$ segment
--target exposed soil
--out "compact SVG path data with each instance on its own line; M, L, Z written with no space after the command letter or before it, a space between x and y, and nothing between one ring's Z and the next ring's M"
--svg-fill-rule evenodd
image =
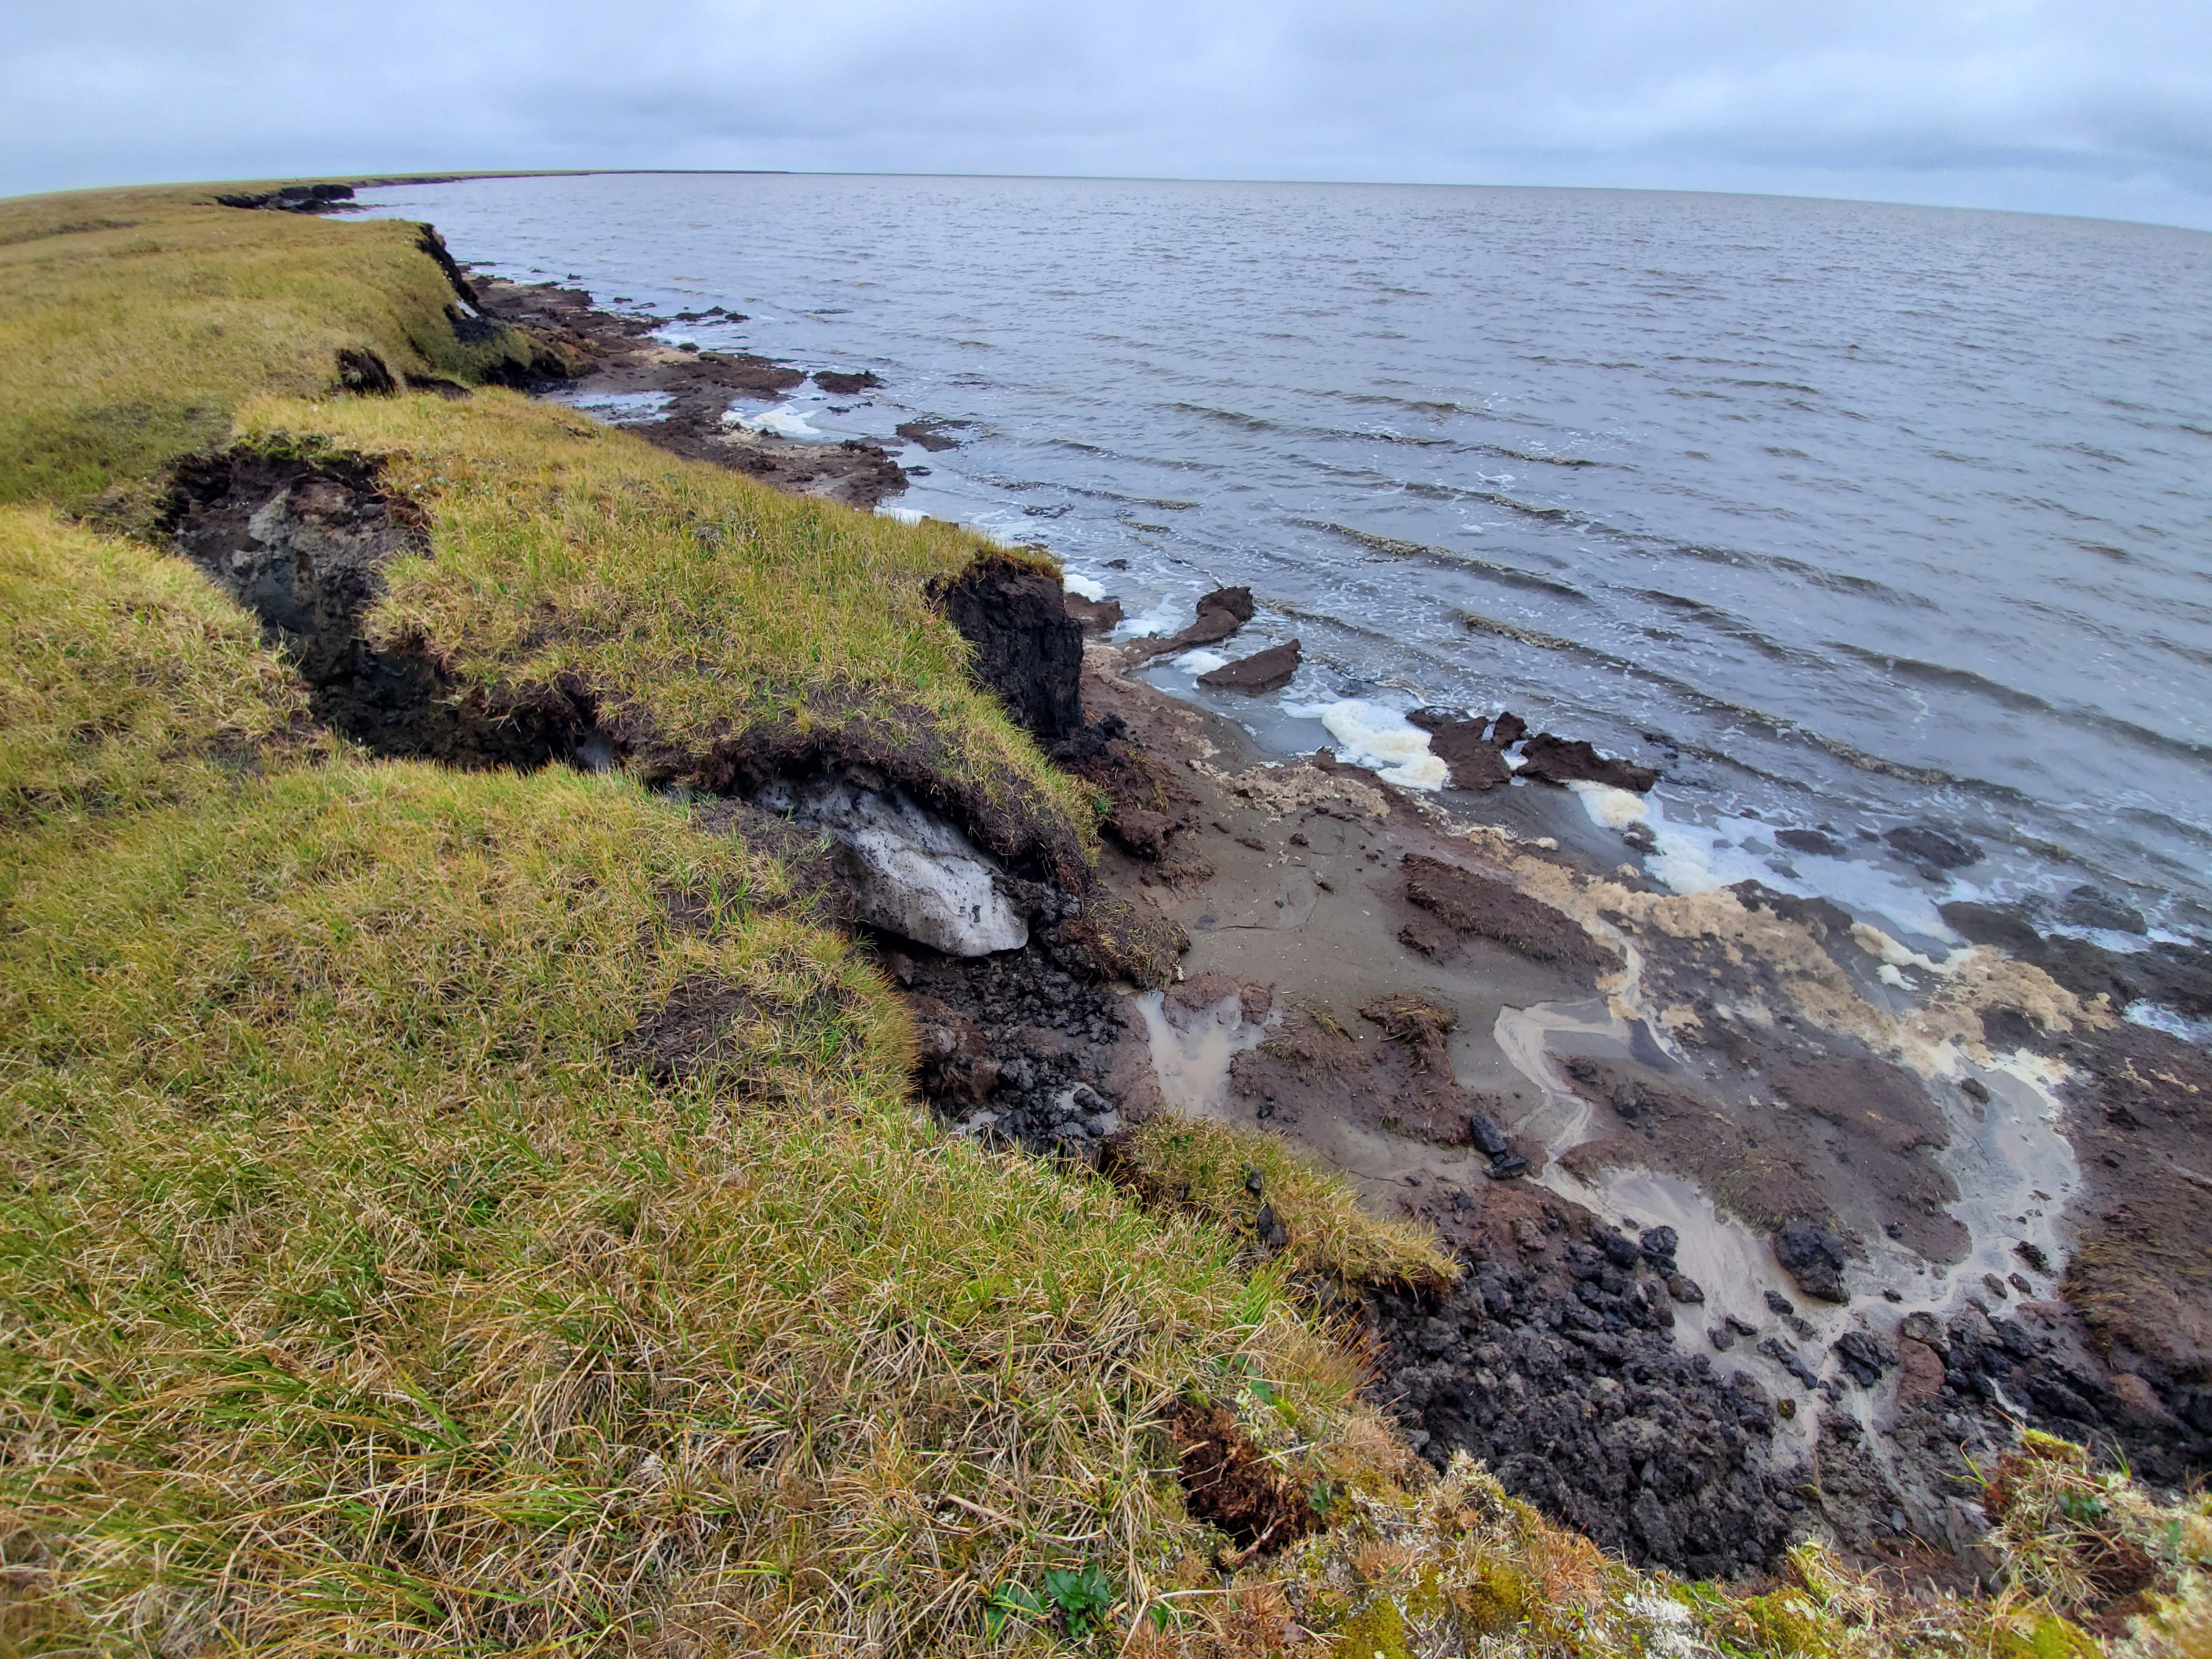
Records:
M1763 1389L1747 1376L1721 1375L1706 1355L1685 1352L1675 1342L1667 1261L1529 1189L1516 1189L1484 1205L1481 1223L1464 1229L1462 1280L1441 1297L1376 1295L1371 1313L1384 1352L1376 1393L1395 1413L1418 1449L1438 1464L1462 1449L1483 1460L1509 1489L1636 1562L1662 1565L1703 1577L1736 1577L1767 1568L1796 1528L1802 1474L1772 1457L1777 1411Z
M1214 1402L1183 1400L1170 1410L1166 1422L1188 1512L1196 1519L1218 1528L1249 1554L1281 1547L1319 1527L1322 1518L1307 1492L1270 1462L1243 1431L1231 1409Z
M816 444L748 430L723 420L735 399L773 400L807 380L806 372L749 354L679 350L650 338L657 321L599 310L586 294L551 283L523 285L481 276L473 282L477 303L486 316L527 328L555 343L573 365L567 373L540 376L532 389L560 386L581 395L658 392L668 398L664 410L652 418L623 422L625 428L675 453L738 471L789 493L818 496L866 509L905 489L905 475L881 447L856 441Z
M1091 725L1066 761L1109 797L1108 879L1152 898L1194 941L1153 1041L1227 1056L1218 1071L1136 1076L1116 1099L1125 1117L1164 1109L1267 1127L1346 1175L1376 1211L1423 1218L1463 1255L1470 1277L1448 1295L1376 1297L1376 1392L1438 1462L1462 1445L1486 1460L1513 1490L1634 1558L1704 1573L1769 1568L1790 1537L1820 1535L1860 1562L1963 1587L1981 1574L1977 1477L2026 1422L2083 1442L2167 1482L2208 1464L2197 1426L2203 1328L2175 1309L2206 1305L2185 1245L2150 1265L2084 1241L2061 1302L2050 1261L2023 1240L2011 1267L1942 1313L1887 1311L1896 1274L1960 1261L1968 1240L1948 1164L1959 1115L1999 1109L1980 1081L1926 1079L1879 1048L1858 1026L1808 1019L1805 1007L1892 1006L1875 956L1840 908L1753 884L1662 909L1624 848L1559 793L1522 788L1444 799L1509 830L1466 834L1451 817L1328 756L1267 764L1237 728L1129 678L1153 647L1091 647L1084 691ZM1656 1170L1711 1198L1763 1265L1753 1285L1693 1274L1612 1230L1590 1206L1530 1183L1547 1170L1577 1193ZM2124 1159L2141 1243L2203 1237L2212 1188L2149 1166L2206 1144L2194 1120ZM2142 1095L2194 1100L2172 1040L2130 1027L2130 1050L2095 1063L2138 1084L2110 1106L2150 1123ZM1539 1091L1504 1046L1504 1016L1547 1008L1549 1082ZM1522 723L1436 712L1433 726L1498 752L1528 738ZM1668 1012L1666 1030L1608 1012L1606 990L1632 971L1640 1006ZM2130 1325L2126 1297L2162 1271L2170 1298ZM1565 744L1565 762L1617 787L1649 786ZM2086 1294L2094 1273L2115 1275L2101 1304Z
M1061 586L1056 579L1012 557L977 557L955 580L933 587L929 599L975 649L969 678L998 696L1019 723L1048 748L1063 743L1081 727L1082 629L1064 607Z
M315 718L380 754L425 757L466 766L534 766L571 755L592 726L588 710L550 696L531 702L496 703L477 689L460 696L431 655L413 641L379 649L362 637L362 618L382 588L380 564L396 553L428 551L427 534L419 512L382 489L374 465L357 459L280 459L239 449L185 461L175 471L165 519L173 547L260 618L267 641L286 650L307 683Z

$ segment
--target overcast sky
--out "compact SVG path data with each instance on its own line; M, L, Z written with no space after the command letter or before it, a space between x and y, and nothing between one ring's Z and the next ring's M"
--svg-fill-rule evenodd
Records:
M143 181L455 169L655 167L1583 185L1767 191L2083 214L2212 228L2212 11L2203 0L847 0L768 5L755 0L644 0L630 6L518 0L5 0L6 52L0 58L0 193Z

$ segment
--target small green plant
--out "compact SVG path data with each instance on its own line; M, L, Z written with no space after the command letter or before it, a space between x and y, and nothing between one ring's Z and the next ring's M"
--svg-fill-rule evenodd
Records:
M1103 1570L1092 1565L1078 1569L1048 1569L1045 1575L1046 1594L1064 1618L1070 1638L1079 1640L1089 1634L1094 1625L1103 1626L1105 1613L1119 1598L1119 1589Z
M1006 1585L993 1593L985 1609L986 1634L994 1640L1002 1634L1009 1620L1016 1616L1041 1622L1058 1613L1071 1639L1081 1640L1105 1622L1103 1616L1120 1597L1117 1587L1100 1567L1088 1565L1076 1569L1047 1569L1042 1594L1020 1584Z
M985 1634L994 1641L1001 1636L1009 1620L1017 1616L1028 1620L1041 1621L1049 1616L1049 1609L1036 1593L1023 1585L1004 1585L994 1592L985 1606Z

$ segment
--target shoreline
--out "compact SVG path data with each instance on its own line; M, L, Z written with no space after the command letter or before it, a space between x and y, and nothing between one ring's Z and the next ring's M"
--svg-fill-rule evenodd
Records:
M1631 1426L1701 1403L1686 1421L1749 1420L1722 1481L1672 1494L1656 1516L1522 1467L1528 1495L1632 1559L1747 1571L1806 1521L1856 1559L1965 1583L1980 1522L1961 1503L1972 1469L2025 1419L2096 1441L2172 1485L2206 1464L2212 1433L2185 1426L2204 1397L2202 1352L2157 1342L2121 1310L2092 1322L2066 1300L2068 1261L2113 1231L2112 1160L2068 1172L2074 1149L2084 1093L2115 1088L2148 1049L2169 1070L2204 1066L2194 1048L2101 1012L2128 988L2117 954L1969 908L1960 931L2037 964L2026 973L1972 945L1938 963L1836 908L1747 883L1675 895L1648 874L1651 837L1607 830L1571 795L1537 786L1438 801L1355 767L1267 755L1231 721L1135 678L1156 647L1091 643L1081 685L1086 721L1117 723L1139 764L1074 769L1118 799L1133 788L1173 827L1115 839L1102 870L1108 887L1161 910L1193 943L1170 991L1092 1004L1058 1030L1010 1016L1054 969L1018 967L978 990L978 971L884 947L927 1030L1109 1107L1114 1130L1070 1136L1037 1105L994 1112L968 1075L938 1073L933 1097L946 1120L982 1138L1110 1163L1113 1135L1160 1112L1265 1127L1351 1180L1373 1210L1425 1223L1486 1282L1510 1273L1518 1291L1453 1303L1460 1331L1442 1350L1406 1333L1437 1315L1412 1302L1370 1310L1388 1362L1376 1392L1435 1455L1460 1443L1510 1466L1557 1423L1505 1431L1472 1423L1468 1396L1562 1385L1557 1335L1530 1337L1500 1377L1499 1332L1559 1331L1598 1281L1599 1320L1642 1332L1609 1365L1686 1361ZM586 347L598 361L566 393L665 400L625 429L785 489L870 509L904 482L883 451L732 432L721 412L735 397L774 398L804 376L767 360L638 343L660 320L599 311L575 290L482 279L487 312ZM1595 951L1579 974L1478 934L1419 950L1400 868L1410 854L1537 897ZM1656 1283L1680 1278L1697 1297L1650 1296L1652 1259L1618 1285L1578 1276L1615 1222L1676 1235ZM2212 1164L2212 1133L2185 1127L2163 1161L2183 1170L2136 1231L2186 1236L2194 1221L2185 1166ZM1772 1239L1791 1220L1816 1230L1812 1283L1854 1282L1840 1309L1779 1263ZM1528 1170L1499 1182L1466 1143L1471 1112L1496 1121ZM1381 1036L1366 1010L1397 999L1425 1004L1429 1030ZM1565 1394L1590 1408L1609 1364L1584 1362ZM1725 1154L1701 1143L1719 1120L1747 1143ZM1601 1449L1587 1464L1619 1487L1622 1472ZM1162 767L1182 798L1163 814ZM1945 1003L1935 1030L1913 997ZM1707 1499L1735 1480L1719 1521ZM1500 1321L1497 1301L1538 1311Z

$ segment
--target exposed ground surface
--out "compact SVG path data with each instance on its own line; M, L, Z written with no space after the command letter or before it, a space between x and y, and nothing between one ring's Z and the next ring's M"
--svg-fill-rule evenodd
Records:
M9 1332L0 1392L1 1638L10 1650L987 1652L1087 1639L1154 1654L1795 1652L2058 1654L2085 1651L2063 1613L2120 1629L2212 1552L2207 1527L2045 1445L1997 1466L1989 1556L2011 1598L1905 1601L1792 1531L1917 1570L1940 1553L1866 1524L1896 1489L1899 1431L1798 1448L1776 1391L1668 1345L1668 1328L1729 1289L1663 1232L1609 1233L1574 1196L1529 1185L1573 1100L1637 1121L1644 1069L1799 1157L1784 1129L1635 1022L1591 1014L1574 1081L1517 1066L1508 1014L1599 1000L1617 974L1701 971L1646 947L1675 920L1585 831L1561 861L1466 837L1346 768L1267 769L1100 659L1083 696L1048 562L991 552L950 526L899 526L754 481L474 383L574 368L582 345L482 318L449 258L406 228L197 204L205 191L14 204L55 305L98 294L121 346L34 394L1 463L18 494L85 503L146 539L102 535L40 506L0 509L0 1313ZM2063 1306L2038 1318L1916 1325L1888 1350L1837 1339L1832 1365L1909 1376L1929 1468L2021 1396L2085 1436L2170 1401L2197 1338L2182 1325L2133 1391L2085 1368ZM1030 943L969 959L856 932L856 839L775 806L821 783L922 805L993 859ZM1799 1242L1799 1277L1858 1271L1884 1182L1873 1178ZM2138 1157L2178 1157L2194 1121L2146 1115L2178 1061L2146 1050L2151 1090L2102 1104ZM1451 1453L1463 1449L1638 1563L1776 1576L1695 1588L1601 1553ZM137 212L167 216L149 248L87 243ZM199 401L128 413L164 362ZM1700 915L1746 944L1774 917L1740 902ZM1856 981L1797 959L1786 984L1841 999ZM233 302L273 319L233 357L226 321ZM1545 803L1504 789L1493 814L1540 830ZM2130 1268L2104 1267L2109 1343ZM2187 1305L2190 1259L2157 1267ZM1762 1314L1762 1336L1827 1313ZM914 1109L915 1083L966 1135Z
M1421 1218L1460 1249L1471 1276L1449 1295L1377 1303L1384 1367L1374 1387L1433 1458L1473 1450L1514 1489L1631 1556L1706 1572L1772 1559L1790 1536L1825 1536L1864 1560L1966 1582L1984 1570L1972 1471L2026 1419L2180 1486L2209 1467L2203 1254L2203 1057L2185 1044L2085 1007L2039 970L1990 954L1944 987L1924 1017L1882 981L1883 957L1838 910L1752 889L1681 899L1652 890L1624 845L1566 799L1521 790L1424 804L1331 760L1267 764L1238 729L1128 678L1129 650L1093 647L1085 704L1121 735L1086 775L1115 792L1107 866L1190 933L1186 976L1151 1022L1154 1071L1116 1103L1130 1115L1156 1107L1279 1132L1354 1182L1376 1212ZM2063 1109L2069 1132L1991 1161L1995 1121ZM2043 1097L2014 1073L2043 1055L2072 1060L2078 1077ZM1693 1244L1656 1269L1635 1225L1679 1224Z

